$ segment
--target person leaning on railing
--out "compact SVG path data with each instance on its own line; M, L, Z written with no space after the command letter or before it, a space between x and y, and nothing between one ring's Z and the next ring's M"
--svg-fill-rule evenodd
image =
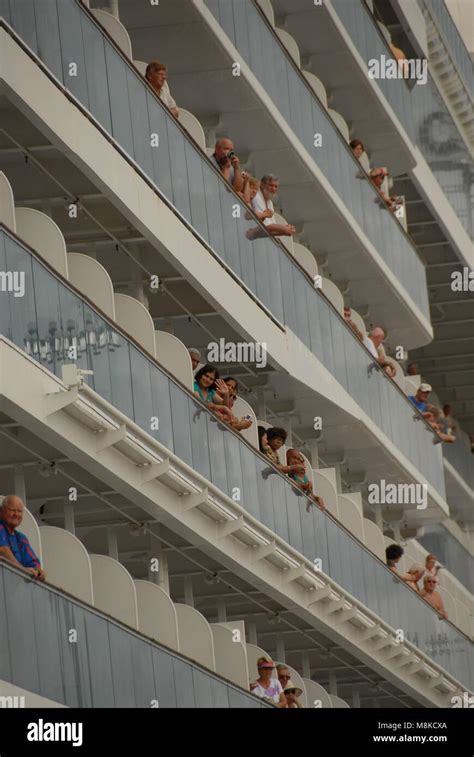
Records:
M364 145L361 141L357 139L353 139L350 143L350 147L352 151L354 156L359 161L361 157L365 151L365 149Z
M386 549L386 563L388 568L399 577L402 581L411 581L413 578L410 573L399 573L397 567L400 560L404 553L403 549L400 545L396 544L390 544Z
M259 188L251 202L252 207L256 216L261 220L270 234L274 236L293 236L296 232L295 226L291 224L281 224L275 223L273 200L278 191L279 185L279 180L274 174L267 174L262 177Z
M376 327L371 330L367 336L363 337L362 341L364 345L370 352L374 359L387 374L389 376L393 378L396 372L394 367L388 360L383 349L383 344L386 335L383 329L379 327Z
M230 422L233 416L229 404L230 399L228 387L219 377L219 372L211 364L206 364L196 372L194 383L194 394L206 404L209 409L221 416L223 420Z
M363 334L357 326L352 319L352 312L350 307L344 306L344 318L347 324L352 330L356 335L360 341L363 341Z
M287 474L290 479L322 510L325 510L325 504L323 498L313 493L313 487L306 474L306 466L303 454L298 449L289 449L287 452L287 466L291 468L302 466L304 471L303 474L298 473L293 470ZM307 510L309 511L310 507L310 503L308 503Z
M378 191L388 208L394 213L400 203L399 197L394 196L389 196L382 188L385 177L390 175L386 169L382 168L373 168L369 175L372 182Z
M439 441L449 443L453 443L456 441L456 437L451 433L450 433L445 419L440 408L431 404L427 406L427 412L425 415L426 420L433 429L434 430Z
M45 581L46 575L37 556L31 546L27 536L23 533L17 530L23 520L24 504L20 497L13 495L7 495L3 500L0 509L0 557L20 569L28 573L33 577L41 581Z
M146 70L145 77L160 99L170 111L175 118L179 119L179 110L174 99L171 95L168 83L167 82L167 67L166 65L155 60L150 62L147 66Z

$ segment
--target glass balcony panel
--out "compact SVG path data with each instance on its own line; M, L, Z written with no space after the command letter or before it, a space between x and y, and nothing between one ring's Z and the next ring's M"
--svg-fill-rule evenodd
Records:
M112 403L112 385L110 364L108 352L110 341L107 335L111 334L111 330L101 317L86 304L84 304L84 316L87 356L87 368L93 371L93 376L85 376L86 383L100 395L109 402ZM54 368L50 368L53 372L57 374L58 370Z
M174 453L192 467L193 459L191 437L191 424L195 423L198 415L204 415L204 410L198 403L194 403L191 399L184 398L182 390L177 386L170 382L170 398L172 422L175 448ZM181 433L176 433L178 428Z
M106 68L104 72L97 71L98 77L105 73L108 83L109 98L111 113L112 135L119 145L130 157L134 158L132 115L128 98L127 75L127 67L121 56L111 45L105 43ZM146 173L150 169L149 164L142 167ZM78 94L74 91L81 103L86 104ZM69 6L70 2L59 4L63 7ZM67 25L63 24L65 27L67 35Z
M13 293L9 296L1 298L7 300L6 314L9 318L7 331L3 332L16 344L26 351L32 357L39 358L39 340L35 298L34 294L32 261L8 235L5 239L5 271L18 275L17 284L21 284L20 276L24 273L24 297L16 297Z
M50 13L54 23L54 18L57 14L59 25L59 36L62 55L62 81L67 88L89 111L90 107L87 84L87 78L84 74L86 70L86 57L82 32L81 9L77 3L71 2L57 2L55 10L53 5L43 9L38 7L38 2L28 2L29 8L24 4L14 4L18 11L18 16L24 20L25 16L35 20L35 11ZM42 51L38 49L38 54L41 58Z
M156 420L159 426L160 418L154 414L152 387L150 371L150 362L140 351L130 346L130 359L131 369L132 391L134 403L134 421L142 428L148 428L148 433L158 440L156 425Z
M286 495L286 482L278 475L271 475L268 480L270 487L270 492L267 487L266 497L270 496L272 504L273 511L274 529L278 534L282 534L282 537L286 542L291 544L290 538L289 521L291 517L299 521L298 508L296 500L296 493L290 492ZM301 533L299 537L301 543ZM287 495L289 501L287 502Z

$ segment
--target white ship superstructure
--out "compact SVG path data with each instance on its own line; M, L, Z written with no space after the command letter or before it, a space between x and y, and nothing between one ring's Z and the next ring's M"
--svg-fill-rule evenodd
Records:
M26 506L21 526L47 573L46 583L35 582L5 560L0 561L0 636L7 639L7 654L0 657L0 698L25 697L26 707L268 707L251 690L260 656L285 664L306 708L444 708L474 690L474 455L473 71L469 53L443 0L165 0L0 0L0 493L20 497ZM274 224L295 226L289 235L271 234L212 159L217 141L230 138L243 170L256 177L278 177ZM189 348L239 383L233 413L252 422L238 431L197 396ZM277 454L282 467L291 448L301 453L312 492L324 500L325 512L260 450L258 427L285 429L286 441ZM424 565L429 552L442 564L438 581L445 617L401 579L414 563ZM445 441L410 399L428 384L432 405L450 405L455 424L444 423ZM179 118L168 109L145 77L148 62L164 61ZM397 49L419 65L413 78L383 76ZM378 167L388 168L382 191L399 199L393 213L369 176ZM385 356L375 358L369 335L377 326L385 331ZM386 565L386 548L396 543L404 548L396 573ZM349 143L356 138L366 148L358 161Z

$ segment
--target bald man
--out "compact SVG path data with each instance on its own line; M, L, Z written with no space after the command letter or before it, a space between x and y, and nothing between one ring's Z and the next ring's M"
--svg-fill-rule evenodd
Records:
M24 504L19 496L9 495L4 498L0 507L0 559L4 559L41 581L45 581L46 575L42 569L38 558L32 548L26 535L16 530L23 520Z
M211 159L217 166L224 177L233 187L236 192L241 192L243 188L244 182L241 172L239 158L235 155L233 142L229 138L225 137L217 140L214 153Z
M383 344L385 337L385 333L383 329L379 327L376 327L370 331L368 335L363 338L363 344L369 351L375 360L392 379L395 374L395 371L392 365L388 361L385 355Z

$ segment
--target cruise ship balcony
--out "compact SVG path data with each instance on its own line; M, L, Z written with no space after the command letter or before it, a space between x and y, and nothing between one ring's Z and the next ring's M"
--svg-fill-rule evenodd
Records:
M336 284L348 294L354 307L369 313L372 321L384 321L398 343L408 346L428 342L432 336L426 308L424 268L410 240L399 222L384 206L362 166L353 156L349 146L349 131L340 115L328 107L323 84L315 77L308 79L255 5L250 2L222 4L185 2L165 3L159 12L124 2L119 6L120 20L129 32L134 56L140 60L151 60L158 53L168 63L174 95L183 106L197 116L204 128L207 152L212 152L216 135L231 135L246 169L259 177L268 172L275 173L280 178L279 201L283 216L296 225L298 242L307 248ZM234 75L234 65L240 66L238 77Z
M22 433L13 429L18 423L100 476L115 489L119 478L122 494L145 509L154 518L201 544L205 538L211 550L223 544L228 561L242 565L243 556L227 542L237 541L248 557L259 547L257 562L263 560L278 568L279 582L269 586L293 587L306 608L300 607L301 618L307 617L308 605L324 618L364 629L367 642L379 635L379 625L404 629L404 637L422 656L417 660L408 659L401 648L391 649L391 634L384 629L374 646L397 659L392 676L409 664L413 675L434 676L433 687L445 685L430 666L438 664L441 643L449 648L448 659L442 665L453 678L471 686L470 606L460 601L449 609L458 627L445 620L441 632L437 613L389 571L383 563L385 540L375 524L364 517L359 503L349 494L337 494L337 482L323 470L314 472L329 505L326 514L308 507L308 500L257 451L253 445L221 423L183 386L178 383L141 347L20 242L4 230L2 237L5 270L23 270L29 279L28 298L15 306L13 297L2 313L2 330L1 367L2 412L8 415L2 433L23 447ZM45 478L55 474L56 455L52 450L40 460ZM46 340L41 339L45 324L52 324L52 313L65 327ZM68 503L62 514L61 495L58 503L67 528L74 530L75 512ZM25 328L30 336L32 356L25 354ZM77 360L71 363L67 357L72 345L77 351ZM21 458L16 469L16 490L21 482ZM37 487L37 471L31 469L32 485ZM367 610L371 622L358 618ZM174 492L169 500L163 487ZM196 519L205 519L198 530ZM95 263L97 283L100 267ZM11 469L14 458L4 466ZM63 374L62 382L54 374ZM315 560L321 561L315 572Z
M274 394L285 410L295 410L296 423L307 438L316 436L309 420L317 415L326 418L320 455L359 475L368 470L366 481L422 482L428 484L428 506L424 509L410 508L408 521L403 511L396 525L412 530L427 521L447 516L441 449L433 445L433 434L405 397L405 392L378 369L338 312L285 248L267 236L247 244L245 232L257 222L233 218L232 207L238 200L194 148L151 95L148 101L174 137L163 144L157 169L161 177L171 159L182 160L184 154L189 165L206 172L207 205L203 205L202 176L196 185L189 183L187 172L172 173L174 200L191 215L192 226L120 151L38 67L11 37L5 35L3 76L7 96L3 102L3 166L11 177L17 200L23 205L49 209L75 251L90 254L90 244L107 267L120 293L125 291L140 267L149 275L176 278L180 303L191 293L184 279L198 291L188 311L158 298L149 307L161 328L178 313L192 317L216 309L221 320L213 333L236 340L236 336L268 343L269 363L287 376L280 381L276 373L264 391L263 401L271 410ZM104 205L102 226L112 228L111 235L89 223L91 211L86 195L98 195L90 199ZM145 239L144 262L138 261L134 273L119 251L132 258L138 254L132 243ZM186 320L177 318L176 334L186 343ZM77 218L70 219L68 205L83 197ZM55 109L41 109L46 92L55 101ZM134 292L143 297L143 281L139 274ZM102 259L99 252L104 239L109 244ZM12 104L12 100L26 113L26 118ZM38 131L29 122L33 112ZM216 251L206 242L205 235L215 244ZM55 142L54 150L45 135Z

